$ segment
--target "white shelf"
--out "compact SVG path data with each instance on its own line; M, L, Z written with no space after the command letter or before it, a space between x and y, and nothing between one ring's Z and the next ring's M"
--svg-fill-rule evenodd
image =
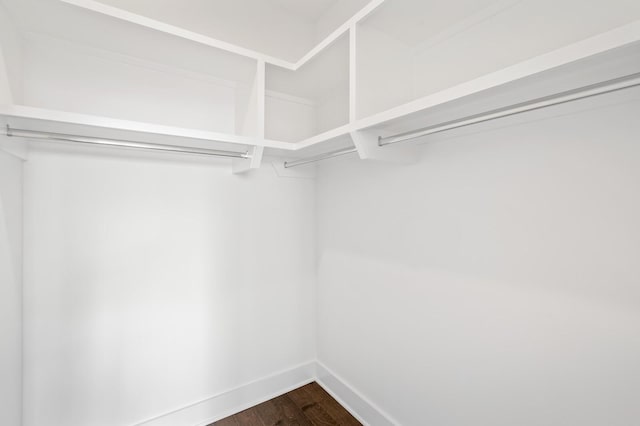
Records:
M640 71L640 20L616 29L467 82L338 127L296 143L133 121L24 106L0 106L0 124L29 129L101 137L111 137L202 148L229 149L242 147L260 146L282 155L312 154L333 150L350 144L349 134L360 130L375 129L382 135L412 130L432 124L522 101L618 77Z
M375 64L393 63L393 58L385 56L385 48L361 33L363 27L389 33L401 31L393 14L385 15L399 4L373 0L294 64L250 51L244 51L216 40L201 40L193 34L185 34L140 16L121 15L111 8L95 10L163 33L163 37L179 37L224 50L220 63L230 55L238 60L222 76L242 74L238 81L229 83L229 91L234 90L236 134L221 126L223 132L158 124L163 122L161 117L154 123L121 119L136 116L123 114L120 119L61 111L65 106L31 103L45 107L15 106L0 107L0 123L28 129L110 138L118 138L185 146L220 149L263 147L271 154L289 156L330 151L350 144L350 133L373 128L381 135L403 132L472 114L606 80L640 71L640 20L616 28L545 53L416 98L404 96L383 98L394 91L401 80L386 79L385 74L376 74ZM155 65L155 57L139 63L123 57L100 53L108 60L164 73L176 73L171 64L166 70ZM290 113L297 107L281 106L286 103L306 102L315 112L309 114L309 123L297 123ZM339 105L338 119L331 119L327 125L318 125L317 109L330 110ZM273 132L274 126L287 126L293 123L304 127L296 134L287 135L280 129ZM494 9L487 9L463 21L464 25L475 25ZM202 81L204 73L182 70L185 79ZM90 9L99 4L91 0L63 0ZM337 102L326 103L323 97L335 87L340 95ZM440 43L454 34L434 34L430 43ZM372 101L377 106L362 108L368 93L373 93ZM500 7L509 8L512 0L503 0ZM419 78L427 82L431 75L425 71ZM274 109L272 101L276 97L281 109ZM381 90L381 99L375 99L375 90ZM52 84L47 80L42 86L50 88ZM376 112L380 104L389 106ZM207 64L206 69L220 67ZM464 31L454 25L456 31Z
M219 149L236 149L240 146L245 147L258 146L283 150L292 150L293 146L289 143L236 135L220 133L202 130L176 127L90 115L81 114L24 106L17 106L0 106L0 123L4 128L7 124L12 127L30 130L51 132L75 135L134 140L144 142L191 147Z
M640 72L640 20L629 24L472 80L367 117L362 118L339 128L311 137L296 144L296 151L324 144L332 144L352 132L375 128L382 134L407 131L466 115L484 111L519 102L634 73Z

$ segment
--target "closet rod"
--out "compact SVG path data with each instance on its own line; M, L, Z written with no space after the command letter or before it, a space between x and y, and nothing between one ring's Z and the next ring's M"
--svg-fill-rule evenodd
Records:
M107 138L102 138L83 136L64 134L49 132L11 128L8 124L6 127L6 135L9 137L23 137L31 139L40 139L44 140L68 142L93 145L108 146L131 149L146 150L169 152L211 156L236 158L247 159L251 158L248 152L243 152L229 151L171 145L166 145Z
M412 131L390 136L378 138L378 145L383 146L410 140L433 134L477 124L557 105L597 96L622 90L640 85L640 72L630 75L586 86L571 90L505 107L427 127Z
M284 162L284 167L289 168L298 166L327 159L349 154L357 152L357 149L354 147L351 147L333 151L315 156L301 159L297 160Z

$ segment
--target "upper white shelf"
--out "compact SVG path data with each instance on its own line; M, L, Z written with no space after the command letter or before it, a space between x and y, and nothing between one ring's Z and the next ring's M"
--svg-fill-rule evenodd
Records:
M267 154L305 155L351 144L350 134L372 128L382 136L403 132L626 75L640 71L640 19L640 5L624 0L611 0L616 7L585 9L583 19L562 28L557 23L573 13L573 7L587 7L577 0L568 0L556 9L552 0L480 0L474 8L461 8L441 0L438 17L432 13L434 4L420 1L362 0L362 7L294 62L224 41L110 5L125 1L61 0L55 4L75 22L89 20L100 34L126 28L126 35L144 42L142 47L121 47L110 38L91 33L87 48L76 42L51 41L33 36L25 37L25 100L0 109L3 124L44 131L218 149L256 146L267 148ZM541 34L538 27L519 28L532 16L545 16L544 10L550 12L548 34ZM17 6L31 1L7 0Z
M191 147L230 150L236 149L240 146L244 147L259 146L287 151L294 149L290 143L208 131L117 119L92 115L80 114L47 109L12 105L14 106L0 106L0 124L3 128L7 125L16 128L73 135L133 140L138 141Z
M352 132L375 128L383 135L408 131L467 115L489 110L516 103L635 73L640 72L640 20L631 23L474 79L353 121L348 124L296 143L296 150L302 150L342 138Z
M361 130L376 129L383 135L411 130L466 115L622 76L640 72L640 20L632 23L464 83L364 118L354 121L296 143L156 124L24 106L0 106L0 125L10 124L14 127L90 136L117 137L151 142L220 149L230 149L239 145L244 147L262 146L274 152L284 153L297 151L312 152L328 151L338 146L350 143L348 137L350 133Z

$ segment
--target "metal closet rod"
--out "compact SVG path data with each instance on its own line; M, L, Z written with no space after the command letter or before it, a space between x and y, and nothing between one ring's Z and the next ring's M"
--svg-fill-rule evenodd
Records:
M236 158L247 159L251 158L248 152L243 152L229 151L171 145L166 145L133 141L118 139L91 137L30 130L11 128L8 124L6 127L6 135L9 137L23 137L31 139L36 139L77 143L83 144L115 147L131 149L181 153L210 156Z
M353 153L357 152L357 149L354 147L349 147L347 148L341 149L321 154L314 156L301 159L297 160L289 161L284 162L284 167L289 168L298 166L319 161L323 160Z
M477 114L396 135L378 138L378 146L384 146L414 139L433 134L516 115L557 105L563 104L635 87L640 85L640 72L578 88L548 96ZM319 161L338 156L356 152L356 147L351 147L303 159L285 162L284 166L288 168Z
M640 86L640 72L629 75L586 86L552 95L481 113L442 123L397 135L378 138L378 145L383 146L410 140L433 134L477 124L541 109L552 106L559 105L639 86Z

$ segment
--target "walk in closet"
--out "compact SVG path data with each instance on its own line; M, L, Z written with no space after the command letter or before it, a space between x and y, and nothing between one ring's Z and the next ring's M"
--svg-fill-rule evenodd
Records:
M631 0L0 0L0 426L172 426L305 424L439 426L629 426L640 422L640 1Z

